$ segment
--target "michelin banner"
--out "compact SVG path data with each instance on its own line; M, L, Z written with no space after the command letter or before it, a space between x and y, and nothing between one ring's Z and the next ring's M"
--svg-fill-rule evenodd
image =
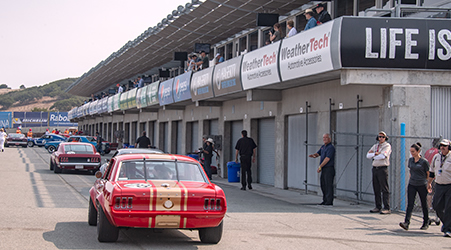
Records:
M68 112L50 112L49 115L49 126L52 127L64 126L65 127L75 127L79 125L76 123L71 123L68 116Z
M14 128L21 127L46 127L48 122L48 113L46 112L14 112L13 115L12 123ZM66 111L66 117L67 115L68 111L67 113Z
M0 128L11 128L12 122L12 112L0 112Z

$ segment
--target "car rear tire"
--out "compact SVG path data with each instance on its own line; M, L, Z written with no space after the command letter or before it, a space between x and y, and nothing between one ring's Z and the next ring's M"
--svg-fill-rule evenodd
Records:
M62 169L55 164L53 165L54 169L54 173L61 173L62 171Z
M30 141L27 143L28 147L33 147L34 146L34 142L32 141Z
M48 152L51 153L55 152L56 151L56 147L54 146L49 146L48 148Z
M101 242L113 242L117 241L119 233L119 229L111 224L108 220L108 219L104 213L103 209L99 206L98 206L97 227L98 241Z
M53 171L54 169L54 168L52 160L50 160L50 170Z
M96 226L97 224L97 211L95 207L91 198L90 196L89 202L88 219L88 224L91 226Z
M199 236L202 243L205 243L216 244L221 240L223 231L223 221L216 227L199 229Z

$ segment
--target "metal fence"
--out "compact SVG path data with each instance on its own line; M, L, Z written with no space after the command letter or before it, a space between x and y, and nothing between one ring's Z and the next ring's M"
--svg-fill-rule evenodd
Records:
M378 134L352 133L347 133L332 131L333 143L336 149L335 166L336 170L335 185L335 192L337 197L344 197L356 201L357 203L362 201L374 203L374 197L372 183L372 164L371 160L367 159L366 155L369 150L376 142L375 138ZM390 158L389 175L390 201L392 210L399 211L405 211L407 206L407 188L409 177L408 160L411 156L409 150L411 145L418 142L422 143L422 156L429 149L433 147L433 140L436 139L440 140L442 138L430 137L421 137L401 135L389 135L388 141L391 145L392 149L392 153ZM421 206L417 196L417 201L415 205L414 211L421 211ZM312 181L307 179L304 184L307 186L318 186ZM428 197L429 205L431 197ZM306 145L309 146L317 146L315 145Z

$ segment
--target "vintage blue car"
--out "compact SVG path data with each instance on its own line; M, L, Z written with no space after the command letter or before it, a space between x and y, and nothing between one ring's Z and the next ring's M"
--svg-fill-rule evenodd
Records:
M96 138L91 136L70 136L70 137L63 141L67 142L78 142L91 143L95 148L97 145ZM50 153L52 153L56 151L59 145L62 141L52 141L50 142L46 142L44 146L48 151ZM102 144L102 153L104 153L108 154L110 151L109 142L103 141Z
M53 134L47 134L49 135L44 135L39 138L31 139L28 140L28 145L29 147L33 147L35 145L42 147L48 142L55 141L64 141L68 138L66 137L61 135Z

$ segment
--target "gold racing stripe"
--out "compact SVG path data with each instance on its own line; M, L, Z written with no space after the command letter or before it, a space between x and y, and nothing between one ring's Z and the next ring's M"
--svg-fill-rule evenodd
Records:
M186 216L183 220L183 228L186 228L187 220Z
M178 183L182 186L184 193L184 197L182 207L182 211L187 211L187 207L189 195L188 194L188 190L185 185L181 182Z
M156 204L155 211L181 211L182 207L181 205L182 195L182 189L177 185L177 181L171 180L154 180L152 181L156 188ZM168 187L165 186L168 185Z

